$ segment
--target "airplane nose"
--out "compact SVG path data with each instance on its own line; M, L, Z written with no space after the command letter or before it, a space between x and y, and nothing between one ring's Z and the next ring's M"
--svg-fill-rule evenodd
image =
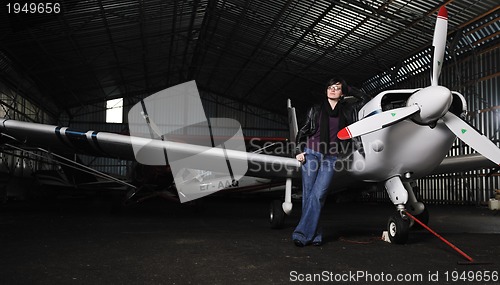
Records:
M413 119L420 123L429 123L437 120L443 116L447 112L451 105L452 101L452 97L451 92L448 88L441 86L430 86L420 90L414 94L409 98L407 102L407 106L416 105L420 108L420 112L414 115Z

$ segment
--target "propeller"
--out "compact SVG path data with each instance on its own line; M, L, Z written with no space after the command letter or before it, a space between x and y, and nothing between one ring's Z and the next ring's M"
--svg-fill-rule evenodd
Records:
M432 48L434 52L432 58L431 86L422 89L411 95L407 102L407 106L402 108L385 111L359 121L339 131L337 135L339 139L343 140L362 135L387 127L412 116L418 113L413 119L418 122L425 124L434 122L445 114L448 110L452 101L452 96L450 91L446 88L438 85L438 80L443 62L446 43L448 14L444 5L439 10L435 26Z
M415 113L420 111L420 109L417 105L413 105L409 107L405 107L394 109L373 115L367 118L354 123L344 128L338 132L337 137L342 140L344 140L364 134L370 133L377 130L381 129L394 124L409 117Z
M488 159L492 161L498 165L500 165L500 149L484 135L475 130L476 129L452 113L448 112L440 119L458 138L481 154Z
M446 7L442 6L439 11L436 22L435 27L432 46L433 51L432 63L431 86L438 86L438 79L441 71L442 65L444 58L446 42L447 34L448 15Z
M433 51L432 62L431 85L416 92L409 97L405 107L385 111L365 118L346 127L339 131L337 135L339 139L344 140L376 131L395 124L405 119L410 118L415 121L422 124L430 124L439 120L445 124L458 138L470 146L490 160L500 165L500 149L486 137L477 131L467 123L449 111L453 99L451 91L445 87L438 85L438 81L441 71L442 64L444 59L447 31L448 13L444 5L439 10L436 22L432 47Z

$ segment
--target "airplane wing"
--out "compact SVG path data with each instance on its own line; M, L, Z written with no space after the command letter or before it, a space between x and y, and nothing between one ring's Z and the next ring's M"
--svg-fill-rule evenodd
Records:
M97 156L110 157L127 160L135 160L134 147L145 152L157 153L166 152L173 154L177 157L188 157L196 155L199 169L210 166L214 159L223 159L229 157L232 162L248 163L247 175L262 177L279 177L290 178L299 176L300 163L296 159L271 155L244 152L236 150L216 148L198 145L144 138L105 132L90 131L84 132L63 127L0 118L0 131L3 143L7 138L13 142L22 143L55 151L62 150Z
M490 168L497 168L498 166L490 160L486 158L480 154L476 153L474 154L463 155L448 157L444 158L440 165L439 165L428 175L451 173L462 172L475 170L479 169Z

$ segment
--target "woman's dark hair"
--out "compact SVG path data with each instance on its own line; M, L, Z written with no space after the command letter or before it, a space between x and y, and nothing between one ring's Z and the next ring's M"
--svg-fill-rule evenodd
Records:
M342 87L342 94L346 96L348 95L348 86L346 82L343 78L339 77L331 77L333 78L329 79L325 87L325 89L326 91L329 86L339 83L341 83Z

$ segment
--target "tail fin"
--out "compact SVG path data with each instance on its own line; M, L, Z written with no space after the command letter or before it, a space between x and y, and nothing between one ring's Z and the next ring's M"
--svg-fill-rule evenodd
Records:
M291 143L295 143L296 136L298 132L298 126L296 114L295 109L291 104L291 100L289 98L287 101L288 118L289 126L289 135L290 141Z

